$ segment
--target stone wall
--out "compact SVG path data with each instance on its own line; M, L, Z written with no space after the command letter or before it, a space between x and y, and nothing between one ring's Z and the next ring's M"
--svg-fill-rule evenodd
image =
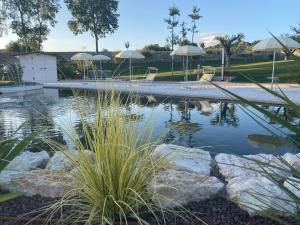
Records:
M145 60L136 60L134 61L157 62L170 62L170 52L166 51L161 51L157 52L143 52L146 58ZM265 60L272 59L272 54L270 53L256 53L251 56L246 56L248 57L237 55L233 55L232 58L236 60L254 61L255 60ZM14 53L0 52L0 64L5 64L15 62L16 60L15 56L21 53ZM67 62L71 62L71 57L80 52L45 52L45 53L57 56L58 60L63 59L67 61ZM221 60L221 54L215 53L210 53L203 56L199 56L200 60L203 61L210 61ZM114 58L114 56L119 52L110 52L107 51L103 52L99 52L112 58ZM182 57L178 56L174 56L174 60L178 62L182 60ZM278 59L284 59L284 55L280 54L279 56L278 54ZM94 52L88 52L86 53L94 54ZM115 61L111 61L111 63L113 62Z

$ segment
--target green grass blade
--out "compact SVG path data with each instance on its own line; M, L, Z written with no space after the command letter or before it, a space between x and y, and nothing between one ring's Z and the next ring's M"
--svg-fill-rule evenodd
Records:
M6 194L0 195L0 203L2 203L6 201L10 201L11 200L19 197L23 195L23 193L10 193Z

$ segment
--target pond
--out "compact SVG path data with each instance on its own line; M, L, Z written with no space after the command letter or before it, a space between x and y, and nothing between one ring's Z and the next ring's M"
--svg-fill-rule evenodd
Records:
M222 101L213 101L202 99L183 99L152 96L140 96L131 94L130 97L134 103L124 103L123 107L131 118L135 118L141 126L146 123L152 124L154 137L162 137L163 142L176 144L185 146L202 148L216 153L223 152L242 154L255 154L259 153L280 154L296 151L296 147L290 139L298 139L279 125L249 107L243 107L237 103ZM20 138L41 127L47 126L47 131L43 134L43 138L50 138L73 148L72 142L64 130L71 126L80 132L80 120L77 112L74 107L75 98L71 90L42 89L37 91L4 95L0 95L0 136L5 137L12 135L26 120L26 124L15 134ZM265 109L273 112L300 127L300 119L294 117L289 109L282 106L264 105ZM93 91L78 91L78 98L81 102L93 105L97 92ZM31 151L49 150L49 146L39 139L30 146ZM268 130L251 118L249 113L266 126Z

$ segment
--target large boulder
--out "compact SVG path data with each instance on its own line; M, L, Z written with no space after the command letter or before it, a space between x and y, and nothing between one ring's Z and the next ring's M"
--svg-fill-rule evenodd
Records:
M150 185L150 191L155 193L154 202L159 205L165 208L170 207L174 207L179 205L183 205L189 202L194 201L198 201L206 199L212 198L218 194L223 190L225 185L221 182L215 177L206 176L179 170L170 169L168 170L162 171L158 174Z
M155 150L155 154L163 155L164 156L168 159L169 159L171 163L175 169L183 170L189 172L196 173L201 175L205 175L209 176L210 175L211 165L212 159L209 152L200 149L194 148L190 148L169 144L164 144L157 146Z
M289 177L284 183L283 185L299 198L300 198L300 179L295 178L293 177Z
M241 157L229 154L223 153L221 153L215 156L215 160L219 169L219 172L224 176L227 181L233 178L238 177L245 177L243 176L249 177L258 176L257 172L250 170L249 163L248 165L248 160Z
M36 170L30 171L24 173L20 176L16 176L8 183L4 189L11 192L21 192L27 196L40 195L44 197L49 197L53 198L62 197L69 191L73 188L74 182L72 176L62 172L58 172L46 170Z
M57 151L51 158L48 163L46 167L46 169L52 170L55 171L60 171L64 172L72 170L74 165L73 166L73 162L78 160L80 156L80 155L78 151ZM94 153L91 151L87 150L85 151L89 158L92 160L94 159Z
M274 183L268 179L264 177L238 177L231 179L226 187L228 195L230 200L238 204L241 208L245 210L251 215L255 214L258 212L275 212L281 214L286 212L293 213L297 213L297 204L293 203L291 198Z
M286 154L282 156L283 160L284 160L292 167L296 170L300 172L300 154L298 154L286 153Z
M23 173L25 172L17 171L9 170L5 170L0 173L0 189L3 190L7 189L6 187L9 185L12 179L18 176L22 176L22 172Z
M27 171L34 170L40 168L45 168L50 158L49 154L45 151L37 152L37 153L26 151L22 152L22 153L9 163L9 164L5 169L5 170L18 171Z
M242 156L238 156L224 153L219 153L215 158L219 171L225 178L228 181L233 178L238 177L255 177L263 175L267 172L278 175L284 177L290 176L290 171L289 167L279 160L276 156L269 154L263 154Z

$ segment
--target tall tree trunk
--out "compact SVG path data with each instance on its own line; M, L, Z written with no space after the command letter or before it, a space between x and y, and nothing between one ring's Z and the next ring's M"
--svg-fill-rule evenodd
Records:
M96 50L96 54L100 53L99 52L98 45L98 41L99 39L97 33L94 33L95 38Z

